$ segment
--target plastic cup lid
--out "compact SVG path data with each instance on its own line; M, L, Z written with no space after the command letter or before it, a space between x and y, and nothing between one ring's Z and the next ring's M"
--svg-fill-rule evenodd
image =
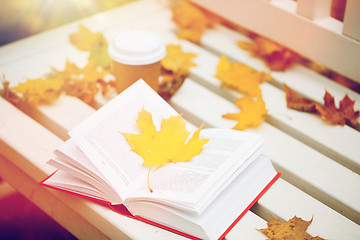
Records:
M155 34L155 33L143 30L124 30L119 32L114 36L113 40L109 46L108 51L109 55L113 60L123 64L132 65L144 65L154 63L159 61L164 58L166 54L166 50L165 45L158 35Z

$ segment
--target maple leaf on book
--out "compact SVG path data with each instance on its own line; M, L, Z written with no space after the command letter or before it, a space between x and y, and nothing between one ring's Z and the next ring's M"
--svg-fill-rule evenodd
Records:
M155 166L160 167L168 163L187 162L197 155L201 154L203 145L208 142L208 139L199 139L199 136L202 126L196 131L192 135L190 139L188 139L190 134L185 128L185 122L180 115L172 116L167 119L163 119L161 123L161 129L157 132L153 122L151 114L143 108L139 113L139 117L137 121L137 124L141 131L141 134L121 133L127 140L131 147L131 150L141 156L144 160L143 165L150 167L149 174L151 170L151 167ZM149 178L148 180L148 187L151 192L153 192L149 184Z
M227 129L198 129L190 123L183 121L178 113L150 87L141 79L126 89L69 132L70 138L55 151L55 155L48 163L59 169L42 182L44 185L107 203L117 212L175 232L194 239L218 239L224 237L236 223L279 177L270 160L260 155L265 141L261 135ZM153 192L149 191L146 179L150 172L147 165L160 164L161 167L150 173ZM134 152L127 139L134 138L129 142L136 141L135 148L140 147L139 154ZM148 150L155 153L149 160L147 156L141 156L143 151L147 154ZM165 144L159 148L154 140Z

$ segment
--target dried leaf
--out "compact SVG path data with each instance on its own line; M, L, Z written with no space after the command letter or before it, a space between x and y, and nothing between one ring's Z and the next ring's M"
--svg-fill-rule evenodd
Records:
M202 127L201 127L193 134L189 140L188 140L190 133L185 128L185 122L180 115L171 117L167 119L163 119L161 123L161 129L157 131L153 123L151 114L143 108L139 113L137 124L141 133L140 135L127 133L121 133L126 139L131 147L131 150L141 156L144 160L143 165L151 167L154 166L161 166L168 163L187 162L191 160L195 156L201 153L203 145L209 140L207 139L199 139L199 134Z
M211 28L218 22L217 18L213 15L205 11L186 1L182 1L179 6L173 7L172 6L173 20L179 27L179 32L178 37L184 39L197 43L201 41L202 34L204 30Z
M354 111L354 107L355 101L352 101L347 95L340 101L340 105L337 109L335 105L334 97L326 91L325 95L324 96L324 106L316 105L316 109L320 114L322 118L329 121L334 124L342 125L342 127L346 123L348 123L353 126L357 126L357 119L358 119L360 115L360 111Z
M195 66L197 65L191 60L198 55L195 54L190 52L183 52L180 45L173 45L171 44L166 46L167 55L161 60L161 64L163 68L169 71L180 74L187 74L189 71L190 67Z
M65 93L71 96L75 96L79 98L86 103L91 104L100 88L99 79L104 80L104 78L108 73L105 69L99 68L97 64L93 61L89 61L87 65L83 68L80 68L71 62L67 61L64 71L60 71L53 69L58 77L64 78L64 89Z
M5 80L6 81L2 81L3 87L2 97L6 99L8 101L14 104L17 104L21 100L19 96L12 91L9 86L10 84L9 82Z
M80 24L79 27L79 32L70 34L69 37L70 42L78 49L82 51L91 51L94 45L95 46L106 45L107 41L106 40L101 32L94 33L84 26L84 25Z
M308 221L304 221L304 220L295 216L287 222L281 222L270 215L271 219L267 224L268 228L260 229L258 230L268 237L268 239L275 240L285 240L289 239L298 240L324 240L320 237L313 237L306 232L307 228L311 224L312 220Z
M286 96L287 107L293 109L306 112L317 112L316 107L316 102L313 101L302 97L295 91L289 87L285 84L284 83L284 87Z
M232 120L236 120L237 124L232 128L238 130L243 130L249 128L254 128L258 126L265 120L267 112L265 105L265 103L261 97L257 97L255 101L251 96L246 96L236 100L235 104L240 107L240 113L232 113L223 115L223 117Z
M300 97L298 93L286 85L284 84L285 91L286 95L287 107L293 109L301 111L319 113L323 119L330 121L333 124L343 125L348 124L354 126L358 124L357 120L360 115L360 111L355 111L354 108L355 101L351 100L347 95L341 100L339 108L336 107L334 98L331 94L326 91L324 98L324 104L323 106L311 100Z
M63 79L57 77L53 78L39 78L31 80L27 80L27 81L16 86L12 89L21 95L23 100L29 103L34 105L43 104L49 104L56 100L61 94L63 89L64 81Z
M272 41L262 37L256 37L253 42L247 42L239 41L238 44L239 47L250 52L253 56L261 58L271 70L278 71L283 71L288 68L292 66L295 62L299 60L300 56L294 52Z
M228 87L237 91L244 94L257 97L261 97L261 93L260 84L271 79L271 75L264 72L260 72L253 69L245 64L241 64L236 62L231 62L223 55L221 58L219 63L217 67L217 72L215 76L220 79L225 87Z
M189 52L183 52L180 45L166 45L167 53L165 58L161 60L161 67L162 65L161 73L159 89L158 93L166 100L170 99L180 87L189 74L189 70L191 67L196 65L192 60L192 58L196 57L196 54Z

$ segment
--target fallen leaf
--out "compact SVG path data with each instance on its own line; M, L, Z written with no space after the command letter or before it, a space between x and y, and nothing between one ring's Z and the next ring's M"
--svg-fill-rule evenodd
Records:
M68 61L67 62L64 71L60 71L53 69L58 77L64 79L64 90L67 95L74 96L79 98L83 101L88 104L92 104L93 101L101 86L100 82L97 80L104 80L105 77L109 72L99 67L96 62L90 60L87 65L82 68L80 68L76 65Z
M151 167L154 166L161 166L168 163L187 162L191 160L195 156L201 153L203 145L209 140L207 139L199 139L199 134L202 128L201 126L188 140L190 134L192 134L185 129L185 122L180 115L172 116L167 119L163 119L161 123L161 129L157 131L153 123L151 114L143 108L139 113L137 124L141 133L142 134L121 133L126 139L131 147L131 150L141 156L144 160L143 165ZM152 191L150 187L148 188Z
M237 42L238 46L243 49L249 51L253 56L261 58L271 70L278 71L283 71L291 66L300 59L300 56L294 52L272 41L262 37L257 36L252 42L247 42L241 41Z
M177 24L179 28L179 32L178 37L184 39L197 43L201 41L202 34L204 30L214 27L218 20L216 16L190 3L185 1L181 1L180 5L171 8L173 15L173 21Z
M339 107L338 109L335 105L334 97L326 91L326 92L324 96L324 106L318 105L316 105L316 109L320 114L322 118L329 121L334 124L342 125L342 127L346 123L348 123L353 126L357 126L357 119L358 119L360 115L360 111L354 111L354 107L355 101L351 100L347 94L340 102Z
M240 92L241 93L252 96L259 97L261 96L261 92L260 85L261 84L271 79L271 75L264 72L257 71L245 64L241 64L236 62L231 62L223 55L221 58L217 67L217 72L215 76L216 77L221 80L222 84L225 86Z
M159 89L158 93L166 100L170 98L180 87L189 74L189 70L191 67L197 65L191 60L197 55L190 52L183 52L180 45L170 45L172 44L166 46L167 52L166 56L161 60L161 67L162 65L161 73Z
M106 45L107 41L106 40L101 32L94 33L84 26L84 25L80 24L79 27L79 31L75 33L73 33L69 35L69 39L72 45L73 45L78 49L82 51L91 51L94 45L95 46Z
M286 96L287 107L293 109L306 112L317 112L316 106L316 102L313 101L300 96L297 92L292 89L285 84L284 83L284 87Z
M192 66L196 66L196 64L191 60L198 55L195 54L190 52L183 52L180 45L176 45L170 44L166 46L167 55L161 60L161 63L162 67L169 71L180 74L187 74Z
M333 124L342 125L348 124L355 127L358 123L358 119L360 115L360 111L355 111L354 108L355 101L351 100L347 95L340 101L339 108L336 107L334 98L331 94L326 91L324 97L324 105L321 105L311 100L302 97L295 91L289 87L284 83L284 87L286 95L287 107L293 109L306 112L310 112L319 113L321 117L325 120L329 121Z
M267 112L265 105L265 103L261 97L257 97L255 101L253 97L247 96L243 96L245 97L235 100L235 104L240 107L240 113L231 113L223 115L224 118L237 121L237 124L232 129L239 130L243 130L249 128L254 128L258 126L265 120Z
M267 224L268 228L260 229L258 230L268 237L268 239L275 240L285 240L289 239L300 240L325 240L319 236L313 237L306 232L307 228L311 224L312 220L308 221L304 221L304 220L295 216L287 222L281 222L277 219L270 215L271 219Z
M20 94L22 99L27 102L34 105L43 104L49 104L56 100L61 94L63 90L64 80L60 78L57 77L53 78L40 78L27 80L26 82L21 83L11 89Z
M5 80L3 81L2 82L3 86L2 97L8 101L14 104L17 104L21 100L19 96L12 91L9 86L11 84L7 81Z

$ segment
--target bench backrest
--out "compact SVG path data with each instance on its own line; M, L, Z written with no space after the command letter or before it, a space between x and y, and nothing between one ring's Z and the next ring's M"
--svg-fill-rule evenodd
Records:
M330 16L331 5L334 0L238 0L191 0L195 3L217 14L222 16L230 21L258 34L273 40L289 48L305 57L323 65L355 81L360 82L360 0L347 0L343 21L338 20Z

